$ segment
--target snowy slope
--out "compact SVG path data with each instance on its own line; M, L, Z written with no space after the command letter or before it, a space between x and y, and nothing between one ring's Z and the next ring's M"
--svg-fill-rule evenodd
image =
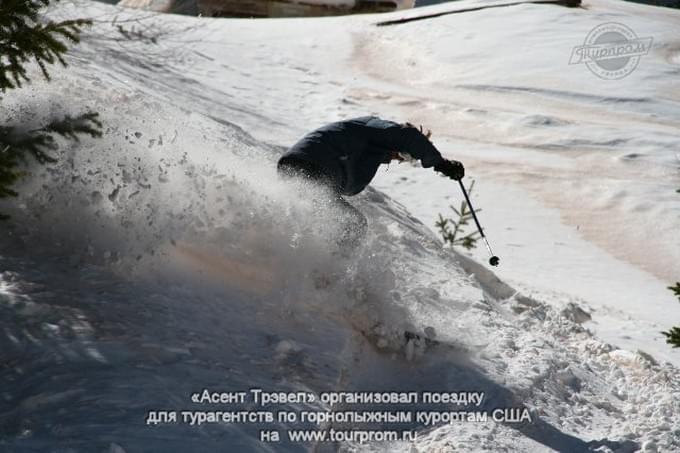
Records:
M460 423L421 427L414 443L335 444L323 447L363 451L674 451L680 448L680 380L676 369L638 340L623 350L591 333L582 308L618 305L609 279L585 285L600 298L583 304L565 283L577 278L540 272L510 252L511 235L490 227L502 255L513 258L498 271L523 287L520 293L473 260L444 250L426 225L445 204L428 205L452 188L450 183L404 166L380 175L376 185L410 207L420 220L382 192L371 189L354 199L370 221L369 239L354 257L334 256L328 244L338 213L309 204L299 195L315 188L285 186L276 180L273 163L283 147L320 122L370 112L431 123L441 149L469 149L464 159L480 182L499 178L497 191L479 192L486 220L502 225L494 210L508 214L512 200L555 235L570 225L546 214L545 200L513 195L535 188L493 162L518 160L525 166L571 171L573 156L508 144L525 114L505 110L506 89L477 93L479 85L526 80L533 68L497 61L482 41L466 48L468 76L433 63L463 64L444 39L458 40L466 20L487 31L510 16L546 36L571 25L577 13L593 24L617 9L631 21L664 27L674 16L641 6L599 1L586 11L523 5L411 24L408 29L373 27L376 16L306 20L209 20L126 11L98 4L77 3L52 10L53 16L90 15L97 20L88 40L73 53L69 71L3 99L4 112L21 121L33 121L19 106L27 104L47 117L61 110L97 109L105 125L105 138L63 146L60 163L36 172L11 210L14 217L2 238L0 301L2 367L0 371L0 451L305 451L310 444L258 442L257 425L229 424L146 426L147 411L198 408L189 398L197 390L236 391L256 387L274 391L384 390L485 392L482 408L527 407L533 423ZM591 260L610 259L649 297L664 294L661 278L608 253L606 245L573 234L563 239L583 253L556 257L572 273L577 259L591 272L597 267ZM648 109L673 120L675 104L654 94L665 82L651 57L633 76L646 77L644 101L624 103L649 139L673 141L669 126L646 117ZM404 345L402 331L430 332L433 328L442 346ZM540 126L525 142L562 141L570 132ZM110 21L120 24L157 38L157 42L125 42ZM672 227L675 202L655 197L654 216ZM546 88L563 68L538 61L533 69L550 68L544 82L531 79L534 93ZM651 143L646 158L649 171L660 171L670 160ZM615 160L628 151L625 144L611 156L575 150L586 162ZM639 193L630 189L616 215L634 214ZM672 245L671 233L659 228L650 246L650 256L662 241ZM484 125L508 129L475 137L473 115ZM595 312L594 318L614 331L622 325ZM526 253L537 265L549 266L535 249ZM670 299L650 320L676 309ZM597 121L581 135L606 133ZM577 101L584 111L602 101L599 93L594 101ZM545 105L568 115L576 107ZM665 181L647 185L656 197ZM488 103L486 114L474 113L478 102ZM631 317L633 296L620 309ZM628 129L625 117L610 127ZM500 77L509 64L518 74ZM459 119L457 130L442 123ZM645 325L648 336L660 328ZM494 43L492 33L478 38ZM530 250L526 232L521 245ZM622 274L603 273L614 281ZM320 285L318 274L331 277Z
M657 332L680 317L680 307L666 287L680 275L680 244L676 238L680 225L680 200L676 191L678 184L680 107L677 96L678 12L619 2L590 2L585 10L531 5L511 6L500 15L497 9L438 18L441 29L426 21L379 29L384 47L371 45L359 60L378 79L398 83L397 89L384 90L381 103L396 107L392 111L428 125L440 136L439 146L468 164L469 174L477 178L478 205L487 209L482 217L499 255L506 258L498 273L548 297L554 290L588 302L595 313L595 329L609 341L629 347L641 347L677 364L678 355L668 350ZM599 24L614 21L628 25L641 37L652 37L655 45L631 75L618 81L597 78L581 65L567 65L573 47L582 43L589 31ZM380 188L400 186L394 194L418 217L433 225L437 212L446 211L440 200L444 196L458 197L446 184L399 171L376 184ZM398 54L393 44L406 35L419 37L414 47ZM433 197L410 200L414 181ZM510 13L513 28L500 23ZM390 56L388 60L373 57L382 54Z

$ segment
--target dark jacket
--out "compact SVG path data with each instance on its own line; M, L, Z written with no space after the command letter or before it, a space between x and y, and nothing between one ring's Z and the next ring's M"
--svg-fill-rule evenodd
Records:
M428 139L415 127L402 125L373 116L367 116L328 124L306 135L286 152L279 160L279 167L299 163L305 166L315 166L332 180L338 191L344 195L353 195L362 191L374 177L380 164L389 162L392 151L408 154L422 162L423 167L431 167L444 160L441 155Z

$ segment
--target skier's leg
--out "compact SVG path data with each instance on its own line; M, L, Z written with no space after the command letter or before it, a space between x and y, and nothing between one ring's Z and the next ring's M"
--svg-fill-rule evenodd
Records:
M278 173L285 179L300 179L305 180L317 186L320 190L312 192L313 202L322 206L329 203L340 211L341 218L340 225L341 230L340 236L336 241L342 250L349 252L357 248L365 236L368 228L368 222L363 214L342 198L336 185L330 177L312 163L294 159L280 160L277 166Z
M342 250L349 251L356 249L361 243L366 235L368 228L368 222L365 216L357 209L341 197L338 194L334 201L336 205L339 209L341 214L341 231L338 243Z

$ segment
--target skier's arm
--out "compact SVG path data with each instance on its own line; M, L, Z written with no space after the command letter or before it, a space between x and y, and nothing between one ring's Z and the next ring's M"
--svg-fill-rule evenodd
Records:
M421 161L423 167L428 168L439 164L444 160L440 153L423 133L418 129L410 124L402 125L394 122L381 119L377 117L371 117L366 124L373 131L374 139L379 146L399 152L408 154Z

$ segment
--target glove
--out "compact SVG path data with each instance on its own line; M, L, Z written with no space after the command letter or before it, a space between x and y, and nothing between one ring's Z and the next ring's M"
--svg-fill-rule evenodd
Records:
M463 178L465 173L463 164L461 162L454 160L445 160L440 163L434 166L434 170L441 173L445 176L455 180L459 180Z

